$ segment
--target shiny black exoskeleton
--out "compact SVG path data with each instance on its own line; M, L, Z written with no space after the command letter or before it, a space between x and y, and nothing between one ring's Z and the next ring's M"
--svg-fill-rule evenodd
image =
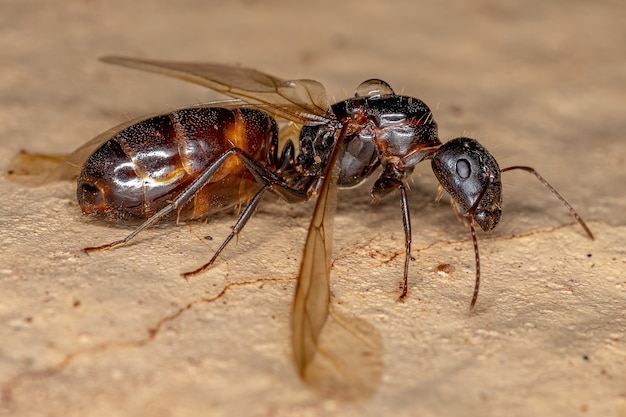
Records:
M494 157L481 145L475 140L468 138L456 138L445 143L433 154L432 161L433 172L441 185L450 195L455 205L455 209L461 216L472 212L475 220L485 232L494 228L500 220L502 202L500 169Z
M358 96L332 105L331 110L337 119L338 126L349 125L342 143L343 151L339 161L339 177L337 182L339 187L354 187L360 184L382 164L383 170L373 193L379 197L394 188L379 185L386 184L390 178L401 179L412 171L417 164L430 156L441 143L438 138L436 122L432 118L431 111L422 101L411 97L395 95L387 84L379 80L367 80L356 90L360 91L366 86L372 88L377 87L370 96ZM301 149L296 163L296 167L303 167L307 177L317 177L326 166L329 152L335 144L337 132L337 123L303 127L299 139ZM393 169L386 168L391 165Z

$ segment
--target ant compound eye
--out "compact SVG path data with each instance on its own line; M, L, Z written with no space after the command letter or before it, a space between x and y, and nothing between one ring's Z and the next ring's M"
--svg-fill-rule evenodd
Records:
M442 186L450 195L464 215L471 214L484 231L492 229L499 221L501 213L501 190L500 169L494 157L481 145L477 141L467 138L456 138L440 146L433 156L432 161L432 167L435 175Z
M363 98L378 99L382 97L382 96L393 95L395 94L393 90L389 84L382 80L378 79L370 79L361 83L357 88L355 92L355 98Z
M469 161L465 159L459 159L456 164L456 171L459 176L464 179L466 179L470 176L471 170Z

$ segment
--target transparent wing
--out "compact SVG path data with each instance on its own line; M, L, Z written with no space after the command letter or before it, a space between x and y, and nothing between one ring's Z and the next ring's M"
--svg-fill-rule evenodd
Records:
M105 62L141 70L165 75L198 84L262 108L288 120L300 123L308 123L323 122L329 118L329 105L325 89L322 84L316 81L307 79L295 80L284 80L253 69L242 67L208 63L192 63L144 60L126 57L108 56L100 59Z
M318 347L320 335L329 315L330 292L329 279L332 255L333 224L337 195L338 164L336 164L345 132L344 127L331 156L317 199L306 241L295 295L292 316L292 339L295 361L300 373L303 377L308 366L312 361Z
M206 63L189 63L143 60L132 58L111 56L102 58L102 61L141 70L170 76L202 85L235 98L235 100L227 100L201 104L196 107L223 107L230 108L251 106L263 109L281 118L301 124L312 124L326 122L330 116L329 107L325 90L322 84L313 80L304 80L286 81L255 70L241 67ZM123 129L150 118L172 112L170 111L142 116L125 122L102 133L80 147L66 157L65 163L56 170L48 177L47 182L70 178L77 175L86 159L100 146Z
M373 395L380 384L384 368L383 361L383 344L379 332L367 321L341 312L331 306L329 281L332 257L333 222L336 204L339 167L337 163L344 149L342 145L347 126L344 126L337 140L322 182L307 237L293 305L292 318L292 340L295 362L303 381L324 397L348 401L362 399Z

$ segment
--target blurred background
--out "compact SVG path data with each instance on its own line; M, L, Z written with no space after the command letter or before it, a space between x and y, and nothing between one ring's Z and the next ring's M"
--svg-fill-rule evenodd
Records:
M222 286L205 277L186 285L176 274L203 263L210 250L195 235L225 236L234 219L226 218L207 228L154 229L157 236L117 252L85 257L80 248L107 242L126 232L82 220L69 183L28 190L0 179L3 201L0 222L6 241L1 247L2 278L0 372L6 399L2 410L18 415L74 415L314 415L416 415L624 415L626 408L623 259L624 199L626 195L625 143L626 65L626 5L617 1L352 1L171 1L27 0L0 4L0 166L3 172L19 149L45 153L68 153L101 132L129 118L220 98L218 94L184 82L100 63L97 58L111 54L154 59L240 64L288 79L312 78L323 82L331 99L344 100L366 78L382 78L399 93L419 97L433 109L443 141L461 135L478 138L503 165L529 165L536 168L576 207L599 237L594 247L574 225L561 240L508 239L517 234L569 225L572 221L564 208L527 174L505 174L505 214L493 241L484 244L485 275L494 278L484 289L486 311L473 321L466 311L473 283L473 256L467 233L445 204L432 204L437 187L428 163L418 169L410 196L418 261L413 262L415 297L402 307L394 303L400 263L376 276L380 262L360 273L355 267L377 249L389 259L403 247L398 199L388 198L376 212L370 208L367 188L347 191L340 201L337 223L338 255L350 255L354 262L337 282L336 296L384 332L386 370L379 392L369 401L347 406L318 398L299 385L289 362L288 325L292 281L279 289L263 288L261 295L240 294L219 309L193 313L147 352L138 347L147 330L173 311ZM245 266L260 268L262 276L294 277L308 220L306 208L287 208L270 201L250 224L220 277L248 277ZM577 279L576 306L549 298L564 291L571 274L596 267ZM438 284L427 271L445 262L456 264L458 279ZM547 317L557 321L534 334L526 324ZM98 346L120 345L136 344L132 355L122 348L98 355ZM580 356L597 352L602 359L578 369ZM234 330L230 314L244 314L242 328ZM463 242L427 250L429 244L442 241ZM555 343L549 336L556 326L564 332ZM499 317L517 317L516 325L505 326ZM184 365L164 365L171 358L183 358ZM576 322L568 332L562 318ZM278 269L277 252L286 263ZM256 329L252 319L264 314ZM553 317L545 312L566 309ZM264 245L262 236L276 238ZM549 375L532 373L550 368Z

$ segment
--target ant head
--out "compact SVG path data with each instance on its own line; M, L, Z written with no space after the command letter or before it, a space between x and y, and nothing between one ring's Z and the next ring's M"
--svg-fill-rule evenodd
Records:
M488 231L494 228L500 220L502 199L501 188L501 171L494 157L481 145L475 140L468 138L457 138L447 142L439 147L432 157L432 167L435 175L442 186L450 195L454 202L457 209L461 215L468 216L479 224L484 231Z

